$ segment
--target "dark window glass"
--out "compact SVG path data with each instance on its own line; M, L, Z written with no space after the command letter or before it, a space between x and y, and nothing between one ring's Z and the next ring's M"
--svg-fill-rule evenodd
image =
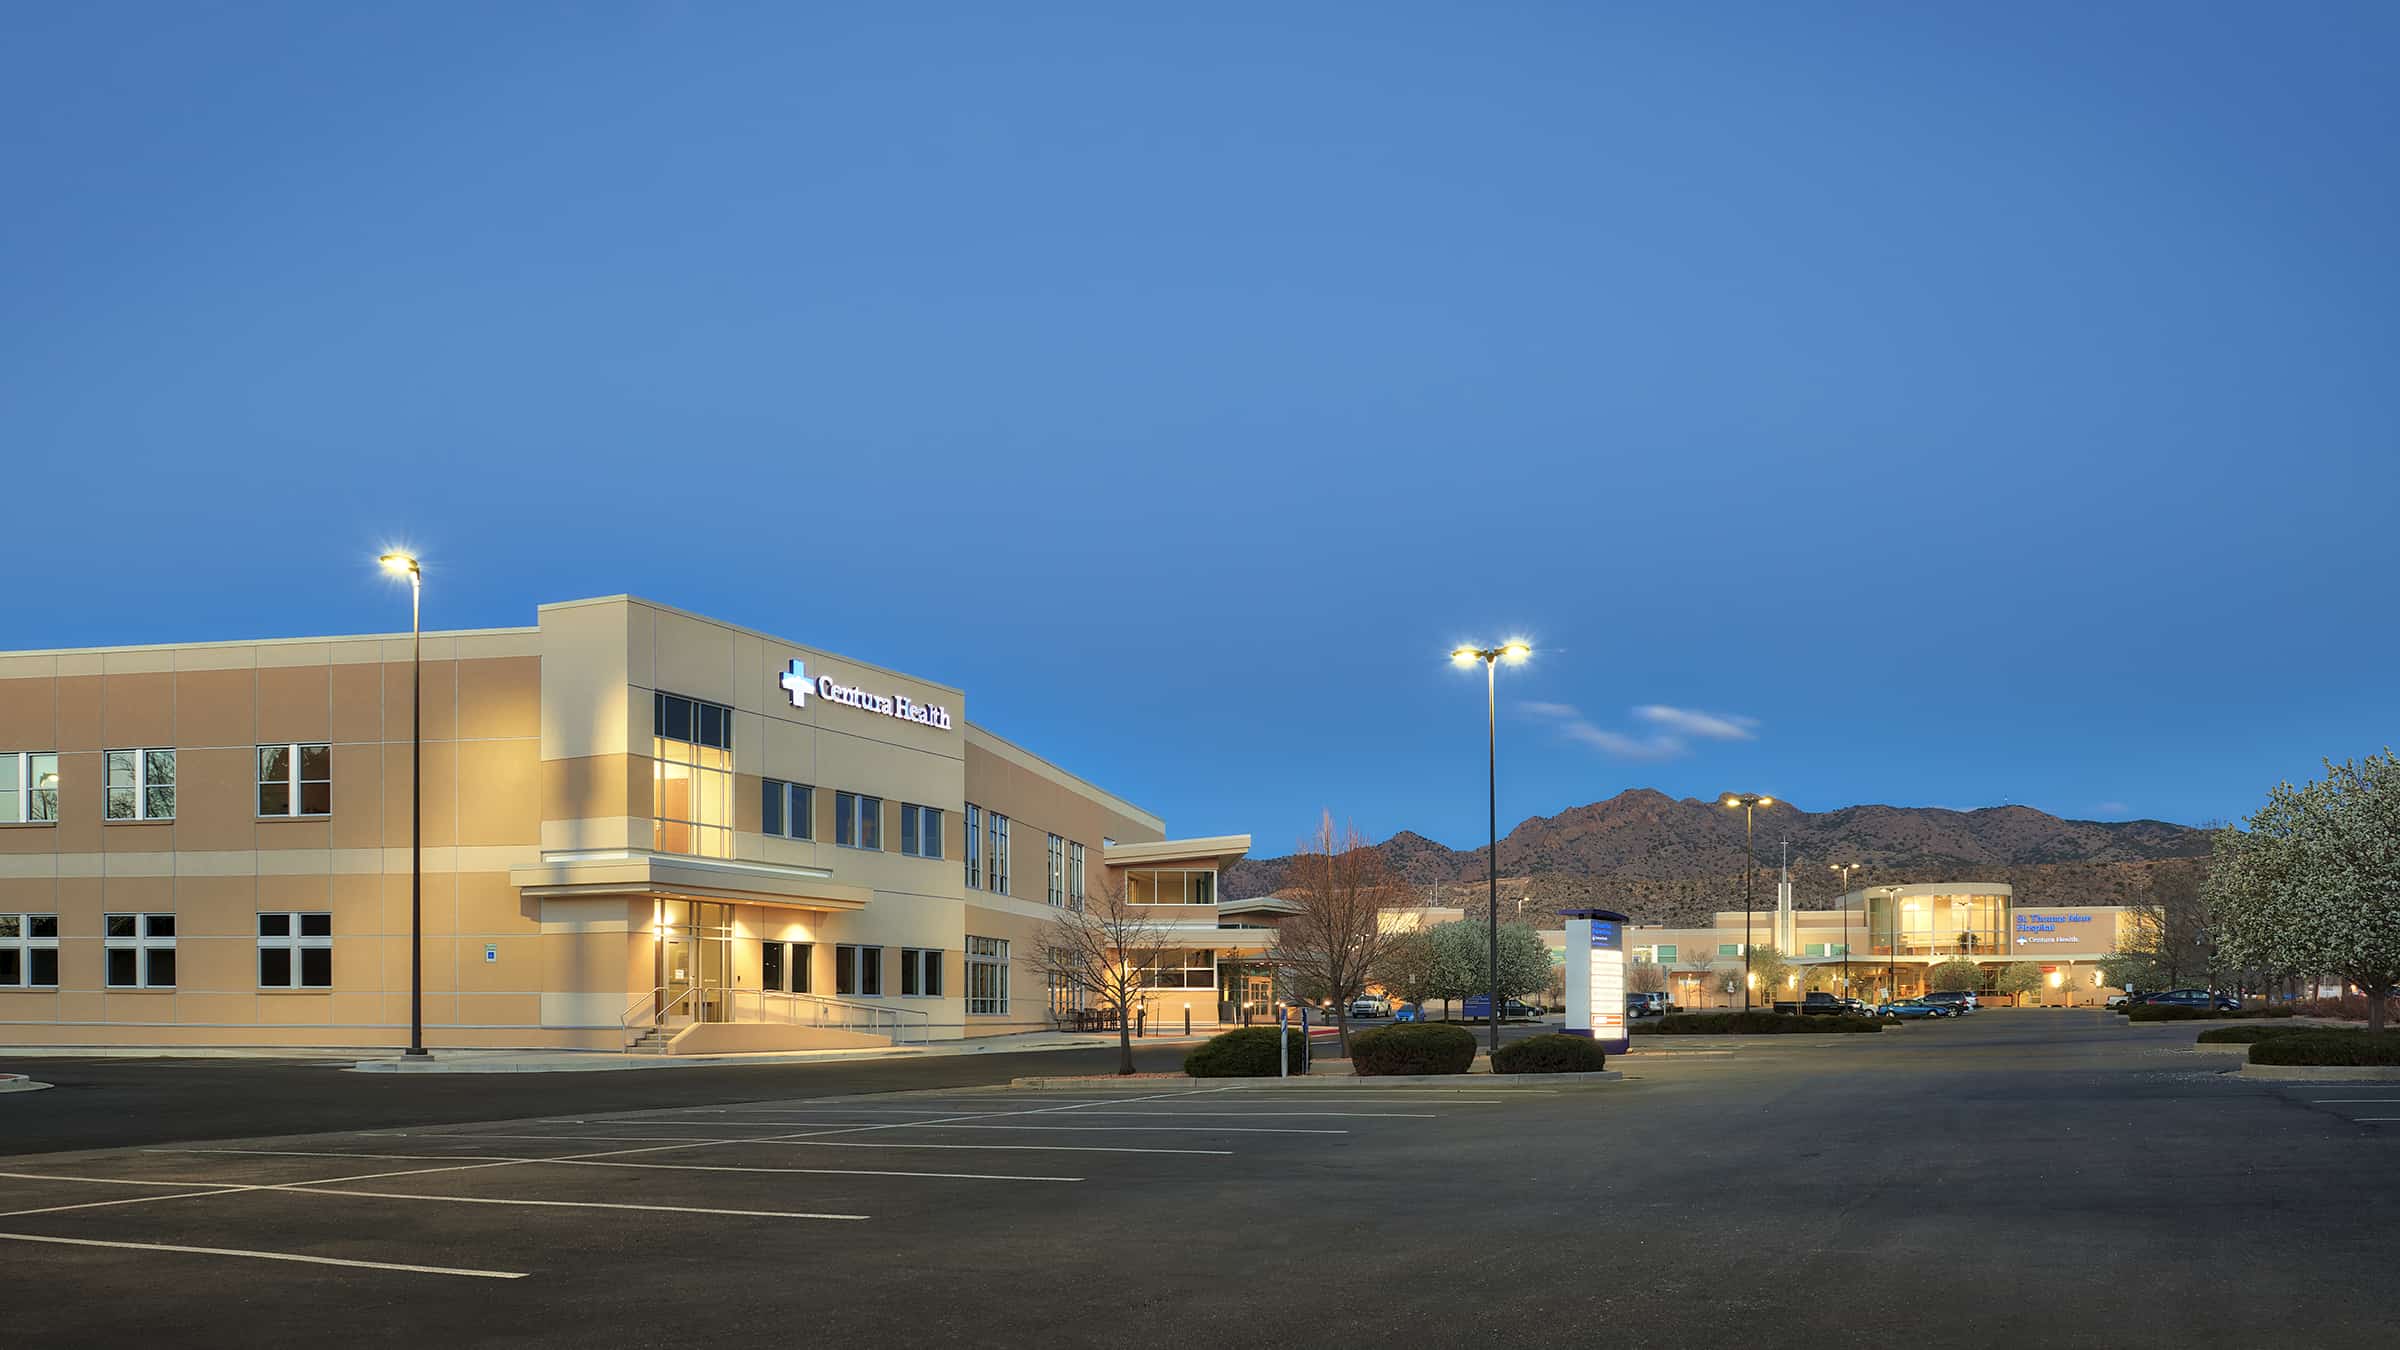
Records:
M282 913L261 913L258 917L258 932L260 936L288 936L290 932L290 915Z
M788 835L796 839L813 839L813 790L807 786L794 784L789 788Z
M29 951L30 975L29 983L36 986L55 986L58 982L57 967L59 954L55 948L36 948Z
M763 989L770 991L780 991L784 989L784 964L785 944L775 941L767 941L762 946L761 984Z
M147 975L146 982L153 987L172 987L176 982L176 952L172 949L149 950L144 953Z
M923 955L924 962L923 991L926 996L937 997L943 993L942 982L942 953L938 951L925 951Z
M128 914L111 914L104 917L104 934L108 937L136 937L136 916Z
M259 791L258 814L265 816L290 815L290 790L287 782L261 783Z
M717 705L703 703L697 705L698 717L698 743L710 746L722 746L726 740L722 707Z
M813 944L795 943L791 945L791 958L789 964L790 992L804 994L811 992L811 970L813 959Z
M901 972L901 995L912 996L919 994L918 959L921 954L914 950L903 950Z
M27 916L27 931L29 936L37 938L55 938L59 936L58 917L53 914L38 914Z
M851 995L856 993L856 970L857 948L847 945L837 945L835 961L836 985L835 994L840 995Z
M855 830L856 800L854 794L836 791L836 844L845 846L855 844Z
M145 915L146 936L164 938L175 936L175 917L171 914Z
M669 739L691 741L692 703L682 698L669 695L661 695L659 701L659 735Z
M330 782L303 782L301 786L300 815L321 815L330 813Z
M862 796L858 799L860 808L859 843L862 848L881 849L880 834L882 799Z
M300 778L304 781L329 781L331 776L331 748L325 745L302 745L300 749Z
M291 986L291 951L286 948L261 948L259 952L259 982L262 987L277 988Z
M0 986L16 986L22 983L23 970L21 949L13 947L0 948Z
M300 951L301 986L312 988L327 988L331 986L332 953L330 948L305 948Z
M289 748L284 746L259 747L258 754L259 767L258 780L262 783L289 779Z
M300 934L305 937L330 937L332 932L331 913L303 913L298 916Z
M883 971L883 948L877 947L860 947L860 994L864 996L878 996L882 995Z
M787 785L777 780L762 780L761 811L761 830L768 835L784 835L784 809L787 799Z
M117 948L106 951L106 983L113 987L128 987L138 985L138 952L131 949Z

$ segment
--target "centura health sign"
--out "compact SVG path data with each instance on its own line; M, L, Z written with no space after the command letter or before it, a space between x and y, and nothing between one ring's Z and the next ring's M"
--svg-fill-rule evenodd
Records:
M811 680L801 660L793 659L778 682L787 692L793 707L804 707L811 691L826 701L946 731L953 728L951 713L943 706L918 702L900 694L879 694L820 675Z

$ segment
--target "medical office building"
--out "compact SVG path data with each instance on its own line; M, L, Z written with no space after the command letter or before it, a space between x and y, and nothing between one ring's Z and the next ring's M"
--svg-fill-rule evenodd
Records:
M1153 1019L1214 1025L1254 990L1241 954L1264 946L1256 926L1218 914L1217 874L1248 850L1247 835L1170 840L1159 817L968 721L964 690L628 596L543 605L531 627L426 634L423 667L423 1003L427 1045L712 1051L876 1044L1047 1029L1077 1001L1043 976L1044 928L1104 885L1121 887L1188 942L1151 971ZM0 654L0 1044L405 1045L410 1015L411 643L405 634Z

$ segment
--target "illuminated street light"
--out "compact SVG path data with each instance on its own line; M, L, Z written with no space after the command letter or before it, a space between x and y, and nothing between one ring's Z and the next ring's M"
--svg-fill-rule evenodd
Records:
M1500 1047L1499 1037L1502 1006L1500 1001L1497 925L1496 698L1496 664L1502 661L1519 665L1531 655L1531 645L1520 639L1511 639L1492 649L1463 644L1449 653L1454 664L1463 668L1481 660L1487 672L1487 778L1490 832L1487 863L1488 911L1490 1051L1496 1055Z
M1745 867L1743 881L1745 920L1744 964L1746 975L1750 969L1753 940L1753 874L1755 870L1755 855L1752 841L1754 810L1760 807L1773 807L1774 798L1761 794L1727 792L1721 796L1721 806L1743 810L1745 822ZM1750 1010L1750 991L1756 982L1750 980L1745 987L1744 1011Z
M412 731L411 922L411 1029L407 1057L427 1057L422 1030L422 875L421 856L422 784L421 761L422 733L421 668L421 609L422 579L420 561L410 553L391 550L378 559L383 568L394 575L406 575L412 590Z

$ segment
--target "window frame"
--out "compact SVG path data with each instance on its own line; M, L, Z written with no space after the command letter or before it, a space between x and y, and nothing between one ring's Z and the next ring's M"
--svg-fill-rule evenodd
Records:
M835 945L836 997L863 998L883 998L883 945L844 943ZM873 990L866 989L869 974L873 976ZM873 953L871 961L866 953Z
M1066 887L1065 869L1066 865L1065 838L1054 833L1047 833L1046 838L1046 865L1047 869L1046 902L1053 907L1062 907L1065 901Z
M767 837L787 839L800 842L814 842L813 823L813 785L762 777L761 781L761 833ZM778 799L778 828L767 828L766 802Z
M177 947L174 913L167 912L104 913L102 931L104 952L103 987L110 990L131 991L170 989L176 988L174 953ZM136 979L130 983L116 981L110 968L109 954L122 951L133 954ZM169 953L169 978L161 981L154 978L152 955L159 952ZM109 931L112 920L130 920L133 928L131 935L119 936ZM153 932L155 921L164 919L164 935Z
M254 745L254 768L256 817L262 820L298 819L322 819L331 816L331 791L333 780L332 742L289 742L285 743L262 743ZM320 780L303 777L303 760L308 750L322 750L325 755L325 777ZM270 780L264 777L263 754L280 750L287 756L285 770L280 780ZM303 810L307 786L321 782L325 788L325 809L318 811ZM271 786L283 788L286 810L278 812L267 811L264 791Z
M1070 859L1068 885L1068 903L1071 910L1080 911L1087 896L1087 862L1085 845L1069 840Z
M0 814L0 825L55 826L58 822L63 777L59 751L0 750L0 775L5 775L8 796L13 803L6 814ZM40 774L36 767L37 761L46 761L52 786L39 788ZM37 798L47 799L48 815L36 815L33 810Z
M277 911L257 911L257 949L260 955L256 964L257 988L263 991L291 990L304 992L329 991L334 988L332 912L328 911ZM264 954L272 949L288 953L287 983L269 984L265 978ZM303 952L321 949L327 953L325 979L321 984L307 981ZM307 934L305 919L324 918L326 931L321 934ZM268 920L276 918L284 919L285 931L279 934L265 932Z
M1003 895L1010 894L1009 818L995 810L987 813L987 876L990 892Z
M970 1016L1004 1017L1009 1015L1009 986L1010 964L1008 940L971 935L965 935L965 954L962 961L966 974L965 1013Z
M837 789L835 797L835 846L882 853L881 816L884 798L850 790ZM858 842L863 826L872 825L873 843ZM866 807L867 803L873 804L870 812Z
M964 804L964 839L963 858L965 887L971 890L982 888L982 808L972 802Z
M901 976L899 997L920 999L938 999L944 997L943 986L942 949L905 948L900 948Z
M736 712L730 706L654 689L651 755L653 766L652 849L677 856L731 858L734 853L734 826L737 813L734 751ZM684 785L684 815L670 817L662 813L669 796L667 784L680 776ZM711 801L722 801L723 819L706 819ZM672 717L680 710L683 734L670 733ZM686 846L678 849L670 844L679 830ZM704 734L713 719L716 736Z
M172 747L135 747L103 751L102 759L103 819L112 823L167 822L176 818L176 750ZM132 784L121 786L114 781L115 761L118 756L130 756ZM151 772L156 756L165 757L166 779L163 784L153 781ZM118 793L129 793L130 814L120 815L115 810ZM162 812L152 809L157 793L165 793L166 809Z
M943 860L943 809L904 801L900 805L900 851L903 855L934 860Z
M56 912L38 911L13 911L0 914L0 924L14 928L14 933L0 934L0 950L16 957L16 978L12 981L0 981L0 989L54 990L58 988L60 935L59 916ZM46 982L34 981L35 953L49 952L50 979ZM36 920L47 920L48 936L35 934Z

